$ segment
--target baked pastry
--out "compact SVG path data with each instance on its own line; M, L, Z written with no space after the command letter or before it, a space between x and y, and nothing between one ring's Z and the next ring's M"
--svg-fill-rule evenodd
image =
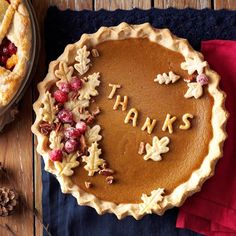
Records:
M193 50L186 40L175 37L168 29L154 29L147 23L139 25L130 25L122 23L115 27L103 27L93 34L84 34L77 43L69 45L58 59L50 63L48 75L38 86L40 94L34 105L36 119L32 129L38 140L37 151L43 157L46 170L55 175L59 182L63 193L69 193L76 197L78 204L94 207L99 214L107 212L114 213L120 219L128 215L140 219L143 215L152 213L163 214L165 210L174 206L180 206L187 197L200 190L203 182L213 174L216 161L222 156L222 144L226 137L224 126L227 116L224 106L225 94L218 88L219 76L211 70L201 54Z
M30 55L31 47L31 25L29 15L27 10L24 4L21 0L0 0L0 107L6 106L11 100L17 91L26 73Z

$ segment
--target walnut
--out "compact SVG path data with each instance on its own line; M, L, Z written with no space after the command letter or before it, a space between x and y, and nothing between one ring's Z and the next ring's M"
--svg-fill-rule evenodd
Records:
M114 174L114 170L113 170L109 168L105 168L101 170L100 169L99 174L106 176L110 176Z
M92 112L93 117L94 116L98 115L101 111L99 107L96 107Z
M92 183L90 182L85 181L85 187L88 189L92 187Z
M114 180L114 177L113 176L109 176L106 178L107 184L113 184Z
M91 52L92 56L95 57L95 58L100 56L98 50L96 49L92 49Z
M39 125L39 129L42 134L46 136L49 135L50 132L55 129L55 125L53 124L49 124L48 122L42 121Z
M86 155L87 153L87 147L84 135L81 135L79 142L80 140L80 150L83 155Z
M143 155L145 150L145 143L144 142L140 142L138 153L139 155Z
M94 123L95 117L94 115L89 114L87 120L86 118L86 123L89 124L93 124Z

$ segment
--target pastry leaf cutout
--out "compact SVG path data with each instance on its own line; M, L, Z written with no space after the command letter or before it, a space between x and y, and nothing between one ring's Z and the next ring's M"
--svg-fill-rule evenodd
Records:
M64 145L63 145L62 141L63 137L64 136L62 132L57 132L53 130L53 131L50 132L49 139L50 145L48 146L52 149L62 149Z
M64 104L64 108L70 111L77 111L77 112L81 109L85 108L89 106L89 100L84 99L86 100L84 100L72 99L68 101Z
M168 145L170 140L169 139L168 137L164 137L159 140L157 136L154 136L152 141L152 145L151 146L148 142L145 147L146 151L146 155L144 156L144 160L147 160L152 159L154 161L158 161L162 160L161 154L165 153L169 151L169 147L166 146Z
M155 190L152 191L150 196L146 195L147 194L142 194L141 199L144 202L140 204L139 205L139 210L140 214L144 214L145 213L150 214L154 211L160 208L159 203L163 200L164 188L157 188L159 189Z
M181 67L183 70L187 70L189 75L192 75L196 70L198 74L202 74L203 72L204 67L207 66L207 62L206 61L202 61L199 57L196 57L192 58L187 58L186 61L181 63Z
M72 75L74 71L74 68L71 66L68 67L67 63L62 61L59 64L59 69L55 71L55 76L59 79L61 80L56 83L65 82L67 83L71 81Z
M75 64L74 67L79 73L81 75L85 74L88 71L89 67L90 59L88 58L90 54L90 51L87 51L87 47L86 46L82 46L84 47L77 50L77 57L76 55L75 59L78 63Z
M90 96L94 96L98 95L98 91L96 89L97 85L98 87L100 83L99 78L100 77L99 72L98 73L94 73L86 78L87 82L86 80L83 84L83 86L80 90L80 94L79 98L80 100L89 99L92 97Z
M189 87L187 91L184 96L185 98L189 98L194 97L196 99L198 99L203 94L203 90L202 86L199 83L195 82L191 82L193 83L188 83L187 86Z
M158 74L156 78L155 77L154 82L158 82L159 84L163 84L163 83L165 84L174 83L181 78L179 77L181 76L174 74L171 70L168 74L168 75L165 73L162 74Z
M74 121L77 122L82 120L85 121L88 117L89 119L90 114L89 111L86 110L81 113L77 112L72 112L73 114Z
M85 134L86 140L89 146L93 144L92 143L100 141L102 138L102 137L99 133L101 129L100 125L96 125L91 128L88 127L86 132Z
M72 154L67 155L63 157L63 161L61 162L55 161L54 164L56 171L56 175L62 176L60 175L69 176L73 175L74 172L75 171L71 170L80 165L79 161L77 161L78 155L76 153L72 153Z
M3 20L5 15L6 15L6 11L8 10L9 5L8 1L1 1L0 14L0 22L2 23ZM9 18L8 20L10 20Z
M89 112L85 110L89 105L89 100L85 99L83 100L74 99L70 100L64 104L64 108L67 110L71 111L73 113L73 117L76 123L77 122L81 120L86 120L89 116Z
M98 145L96 141L95 143L91 143L93 144L88 148L89 156L83 156L82 159L86 164L84 167L88 172L88 176L93 176L95 172L97 172L101 169L99 168L105 161L102 159L98 157L101 155L101 149L98 148Z
M42 117L42 120L47 122L52 124L55 118L55 107L54 109L55 100L48 91L47 91L42 101L42 107L40 109L40 113Z

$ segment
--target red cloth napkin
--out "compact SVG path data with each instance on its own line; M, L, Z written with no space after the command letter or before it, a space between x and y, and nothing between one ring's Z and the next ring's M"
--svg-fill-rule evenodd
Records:
M212 40L202 42L201 49L211 68L220 74L221 78L220 87L227 93L226 107L230 114L227 124L227 128L228 138L225 143L224 148L224 153L223 158L217 163L215 175L203 185L202 191L188 199L180 209L176 224L176 227L181 228L187 228L202 234L212 236L236 236L236 41Z

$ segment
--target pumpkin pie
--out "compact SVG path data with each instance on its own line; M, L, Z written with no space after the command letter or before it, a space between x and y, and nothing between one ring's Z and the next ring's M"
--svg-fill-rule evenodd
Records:
M31 48L31 39L32 35L31 28L31 24L28 12L24 4L21 0L0 0L0 108L7 105L11 101L13 97L16 93L26 73L28 65Z
M34 105L36 119L32 129L38 140L37 151L44 158L45 170L55 175L59 182L63 193L71 193L77 200L79 205L91 206L100 214L108 212L113 213L120 219L128 215L138 219L147 214L155 213L161 215L169 208L181 205L187 197L200 190L204 181L213 175L216 162L222 155L222 145L227 136L224 129L227 118L227 113L224 108L225 95L219 88L219 75L211 70L201 54L193 49L185 39L177 38L167 29L154 29L149 24L133 25L122 23L115 27L103 27L93 34L84 34L78 42L67 46L61 56L50 64L47 76L38 86L40 94Z

